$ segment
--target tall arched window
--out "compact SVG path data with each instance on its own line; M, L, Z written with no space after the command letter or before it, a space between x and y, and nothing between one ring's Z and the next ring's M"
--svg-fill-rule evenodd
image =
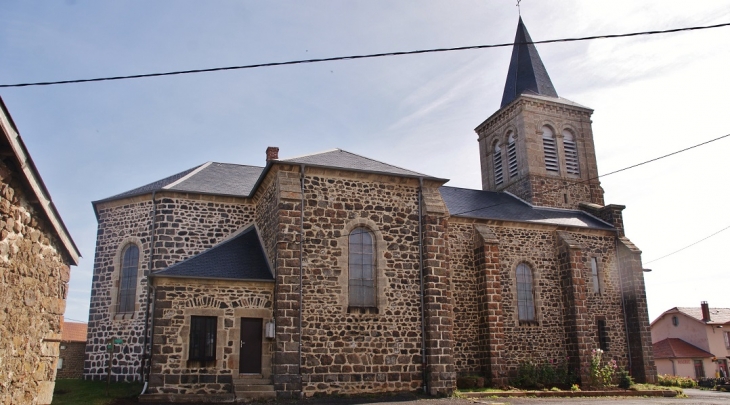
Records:
M494 145L493 157L494 171L494 175L495 185L498 186L502 184L504 179L502 160L502 150L496 142Z
M129 313L134 312L135 308L137 279L138 275L139 253L138 247L131 243L124 251L122 255L122 264L120 273L119 296L119 313Z
M376 308L375 264L376 266L375 255L374 239L371 232L367 229L363 227L358 227L351 231L349 235L349 307Z
M545 165L547 172L559 173L558 156L556 143L553 131L547 126L542 126L542 136L544 152Z
M565 157L566 173L574 175L580 175L579 167L577 147L574 135L570 131L564 130L563 133L563 141Z
M507 154L508 162L509 176L510 180L514 179L518 175L517 158L516 145L516 141L514 133L510 133L508 140Z
M536 322L533 284L533 276L532 271L528 265L524 263L520 263L517 267L516 271L517 287L518 320L521 322Z

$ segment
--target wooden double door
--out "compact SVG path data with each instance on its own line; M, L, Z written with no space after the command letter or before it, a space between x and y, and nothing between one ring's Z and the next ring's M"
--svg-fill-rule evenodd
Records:
M240 342L239 343L240 348L239 361L239 374L261 374L262 358L263 324L263 318L241 318Z

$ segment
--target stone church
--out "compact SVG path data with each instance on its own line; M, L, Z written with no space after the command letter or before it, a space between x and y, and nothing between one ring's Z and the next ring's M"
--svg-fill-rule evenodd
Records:
M459 375L483 375L495 386L507 385L521 363L567 359L573 371L588 363L593 349L601 348L640 381L654 382L655 374L640 251L624 234L621 205L605 204L600 186L591 123L591 109L558 96L523 23L519 21L501 108L476 127L482 174L482 190L448 187L446 179L429 176L338 149L289 159L279 158L278 148L267 148L265 167L209 162L155 182L93 203L98 226L84 375L88 379L106 379L109 356L114 381L146 380L146 398L175 400L177 396L221 401L255 397L289 398L304 395L423 390L433 395L452 393ZM121 340L107 353L109 339Z

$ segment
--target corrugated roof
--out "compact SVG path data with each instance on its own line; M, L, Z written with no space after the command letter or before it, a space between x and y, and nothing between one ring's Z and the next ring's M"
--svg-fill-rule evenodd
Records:
M654 359L686 358L705 358L712 357L714 355L689 343L681 339L675 338L668 338L653 344Z
M245 229L207 250L162 270L152 273L152 277L162 276L167 277L213 279L258 280L274 281L274 279L257 231L253 225Z
M69 322L64 321L62 327L62 341L73 342L86 342L87 338L87 323Z
M582 211L562 209L535 207L523 201L508 193L458 188L442 186L440 191L451 215L465 217L539 223L612 230L612 226Z
M281 162L312 165L335 168L340 168L361 171L420 177L432 177L427 175L395 166L359 155L340 149L334 149L328 151L292 158L278 160Z
M532 40L520 16L514 42L513 49L504 90L501 106L503 108L522 94L538 94L553 97L558 97L557 93L543 64L534 44L526 44Z

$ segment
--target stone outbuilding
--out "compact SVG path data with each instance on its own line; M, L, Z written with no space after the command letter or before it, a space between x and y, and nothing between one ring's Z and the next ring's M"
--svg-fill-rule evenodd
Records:
M57 364L57 371L56 378L71 378L78 379L82 378L87 334L87 324L78 322L68 322L64 321L62 325L62 335L59 350L59 356Z
M84 378L101 379L107 375L105 342L115 338L126 342L112 357L112 377L118 381L145 380L148 384L144 400L231 400L258 397L292 398L315 395L422 390L433 395L453 393L459 375L484 375L495 386L507 385L522 363L564 360L577 378L586 380L585 369L593 349L601 348L640 381L653 382L655 377L640 251L625 235L620 205L605 205L599 180L589 108L559 97L528 35L520 19L501 108L476 128L482 168L482 190L447 187L447 181L338 149L280 160L277 147L266 150L266 167L209 162L155 182L93 203L99 224Z
M65 309L71 265L77 265L80 255L51 199L40 175L2 99L0 99L0 187L0 371L0 404L50 404L52 399L61 334L62 315Z

